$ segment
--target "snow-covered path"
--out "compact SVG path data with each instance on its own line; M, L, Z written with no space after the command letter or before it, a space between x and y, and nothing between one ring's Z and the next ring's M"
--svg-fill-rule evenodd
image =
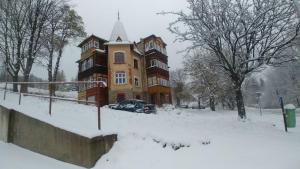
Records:
M90 137L105 133L118 133L118 140L110 152L101 158L94 169L138 169L142 168L147 169L183 169L196 169L200 168L213 169L281 169L300 169L300 129L299 125L293 129L289 129L288 133L284 132L282 121L282 117L279 110L263 110L263 115L260 116L258 110L249 108L247 109L248 121L237 121L237 112L225 111L212 112L208 110L195 110L181 109L169 110L159 109L157 115L138 114L134 113L113 110L106 108L101 108L102 116L102 131L97 131L96 107L92 106L80 105L74 103L58 101L53 104L53 116L48 115L48 101L30 97L23 97L21 106L17 105L18 101L18 96L13 94L8 94L6 101L1 100L4 93L0 92L0 104L23 112L33 117L47 122L59 127ZM2 143L0 146L0 157L5 155L1 149L11 149ZM20 158L20 156L11 155L10 159ZM0 169L1 165L5 159L0 158ZM300 118L298 111L297 121L299 122ZM24 164L24 168L33 168ZM179 145L183 146L177 150L175 150ZM42 166L39 168L47 168Z

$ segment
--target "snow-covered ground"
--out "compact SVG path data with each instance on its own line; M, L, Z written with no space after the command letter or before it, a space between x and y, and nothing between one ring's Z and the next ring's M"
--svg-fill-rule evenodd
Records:
M249 108L247 110L248 120L244 121L237 120L237 111L222 111L212 112L208 110L200 110L178 109L173 110L159 109L157 115L149 114L139 114L109 109L105 107L101 108L101 113L102 131L97 131L97 107L77 104L69 102L57 101L53 104L52 116L48 116L48 104L47 100L30 97L23 97L21 105L18 105L18 96L13 94L8 94L7 99L3 101L3 92L0 92L0 104L20 111L35 118L45 121L61 128L75 132L88 137L91 137L105 133L118 133L118 140L113 147L110 152L103 156L96 164L95 169L142 169L196 169L200 168L211 169L300 169L300 126L290 129L288 133L284 132L282 117L279 110L263 110L263 114L261 117L257 109ZM0 168L9 161L18 160L22 164L22 169L31 169L34 162L40 168L47 168L46 164L58 166L49 168L79 168L63 163L59 163L36 153L29 152L23 153L25 150L9 144L0 143ZM19 165L12 165L4 168L20 169ZM298 111L297 118L298 123L300 118ZM8 156L6 152L14 152Z
M0 141L0 168L3 169L82 169L82 168L75 165L70 164L59 161L30 151L11 144L4 143Z

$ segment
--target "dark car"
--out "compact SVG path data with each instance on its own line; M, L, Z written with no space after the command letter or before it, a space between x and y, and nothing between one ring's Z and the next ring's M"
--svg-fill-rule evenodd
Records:
M151 104L147 104L145 101L141 100L125 100L113 106L111 106L112 109L123 110L132 112L143 113L148 113L146 114L152 113L156 113L156 110L155 105Z

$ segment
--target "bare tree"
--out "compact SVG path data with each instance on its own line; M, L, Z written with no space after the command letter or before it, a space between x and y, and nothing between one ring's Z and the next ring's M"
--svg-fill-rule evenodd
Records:
M211 1L203 0L188 0L189 4L188 12L168 12L178 16L178 19L171 23L168 30L177 35L179 41L191 41L193 44L189 49L201 48L203 50L207 50L214 53L214 57L217 62L213 64L222 69L231 79L234 85L239 118L246 119L246 114L241 87L245 78L253 72L261 70L266 65L280 64L286 62L293 61L294 57L282 53L282 51L290 47L292 42L298 34L299 26L295 13L294 6L290 1L284 0L216 0ZM178 25L183 25L184 30L180 29Z
M208 53L204 53L199 51L196 51L191 55L187 57L184 63L185 67L185 70L191 78L191 81L193 92L198 94L203 98L208 98L210 107L212 111L215 111L216 102L222 102L223 107L227 106L231 109L234 109L235 105L231 103L232 89L232 84L230 79L226 78L226 76L219 68L214 66L212 59L212 54Z
M21 60L25 53L25 49L24 48L27 42L26 39L26 34L27 28L25 23L26 19L27 11L27 3L23 1L11 0L3 0L0 6L0 11L2 18L0 21L0 53L2 53L5 67L7 72L12 78L13 82L17 82L19 78L19 74L21 67ZM17 84L13 84L13 90L18 92Z
M14 81L19 81L19 73L23 73L23 81L27 82L30 77L30 73L32 68L35 63L40 61L40 58L47 58L48 77L49 81L55 81L59 70L59 67L64 47L72 40L85 35L82 19L74 10L72 10L65 0L4 0L0 2L0 53L5 66L5 68ZM24 83L21 87L21 92L27 92L28 85ZM14 91L18 90L17 85L14 83ZM55 60L55 66L52 65Z
M41 39L42 33L46 26L49 16L51 16L51 12L55 5L59 1L51 0L27 0L28 4L29 4L27 9L28 11L27 19L26 23L28 27L28 42L27 51L26 55L22 59L21 66L23 73L24 80L26 83L29 79L31 70L34 63L39 55L40 50L42 45ZM21 87L21 91L23 92L27 92L28 90L28 85L26 84L22 84Z
M176 105L178 106L180 105L182 100L189 99L191 96L187 89L188 88L187 83L187 77L183 69L177 69L175 70L170 72L170 75L171 85L173 89L175 98L176 100Z
M59 70L60 61L62 57L64 47L72 40L77 38L84 37L86 36L86 32L84 30L84 24L82 18L77 14L75 10L69 8L71 7L68 6L64 6L64 9L66 12L63 18L62 19L62 25L60 33L58 36L58 54L54 70L54 76L53 74L54 80L55 81L56 81L56 77Z
M69 41L77 38L86 36L84 29L82 18L73 10L70 7L70 6L64 3L60 3L62 4L57 4L57 7L52 9L52 14L49 18L48 22L49 22L47 29L43 35L43 40L47 55L44 59L46 59L47 65L48 77L48 81L56 81L58 78L59 69L64 47L69 43ZM54 96L56 91L53 91ZM53 89L56 88L52 85ZM55 65L52 64L55 62Z

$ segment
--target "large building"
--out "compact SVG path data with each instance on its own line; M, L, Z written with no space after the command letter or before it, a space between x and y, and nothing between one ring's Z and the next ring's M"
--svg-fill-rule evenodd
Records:
M78 100L99 101L102 106L111 103L115 103L127 99L141 99L153 104L160 105L167 103L171 103L171 90L169 82L168 57L166 51L166 45L160 37L153 35L141 39L138 43L129 41L122 23L119 19L114 26L109 40L106 40L93 35L87 38L77 46L81 48L81 55L80 60L77 61L79 67L78 78L79 81L103 81L107 83L107 87L103 86L99 89L96 84L82 85L79 87Z

